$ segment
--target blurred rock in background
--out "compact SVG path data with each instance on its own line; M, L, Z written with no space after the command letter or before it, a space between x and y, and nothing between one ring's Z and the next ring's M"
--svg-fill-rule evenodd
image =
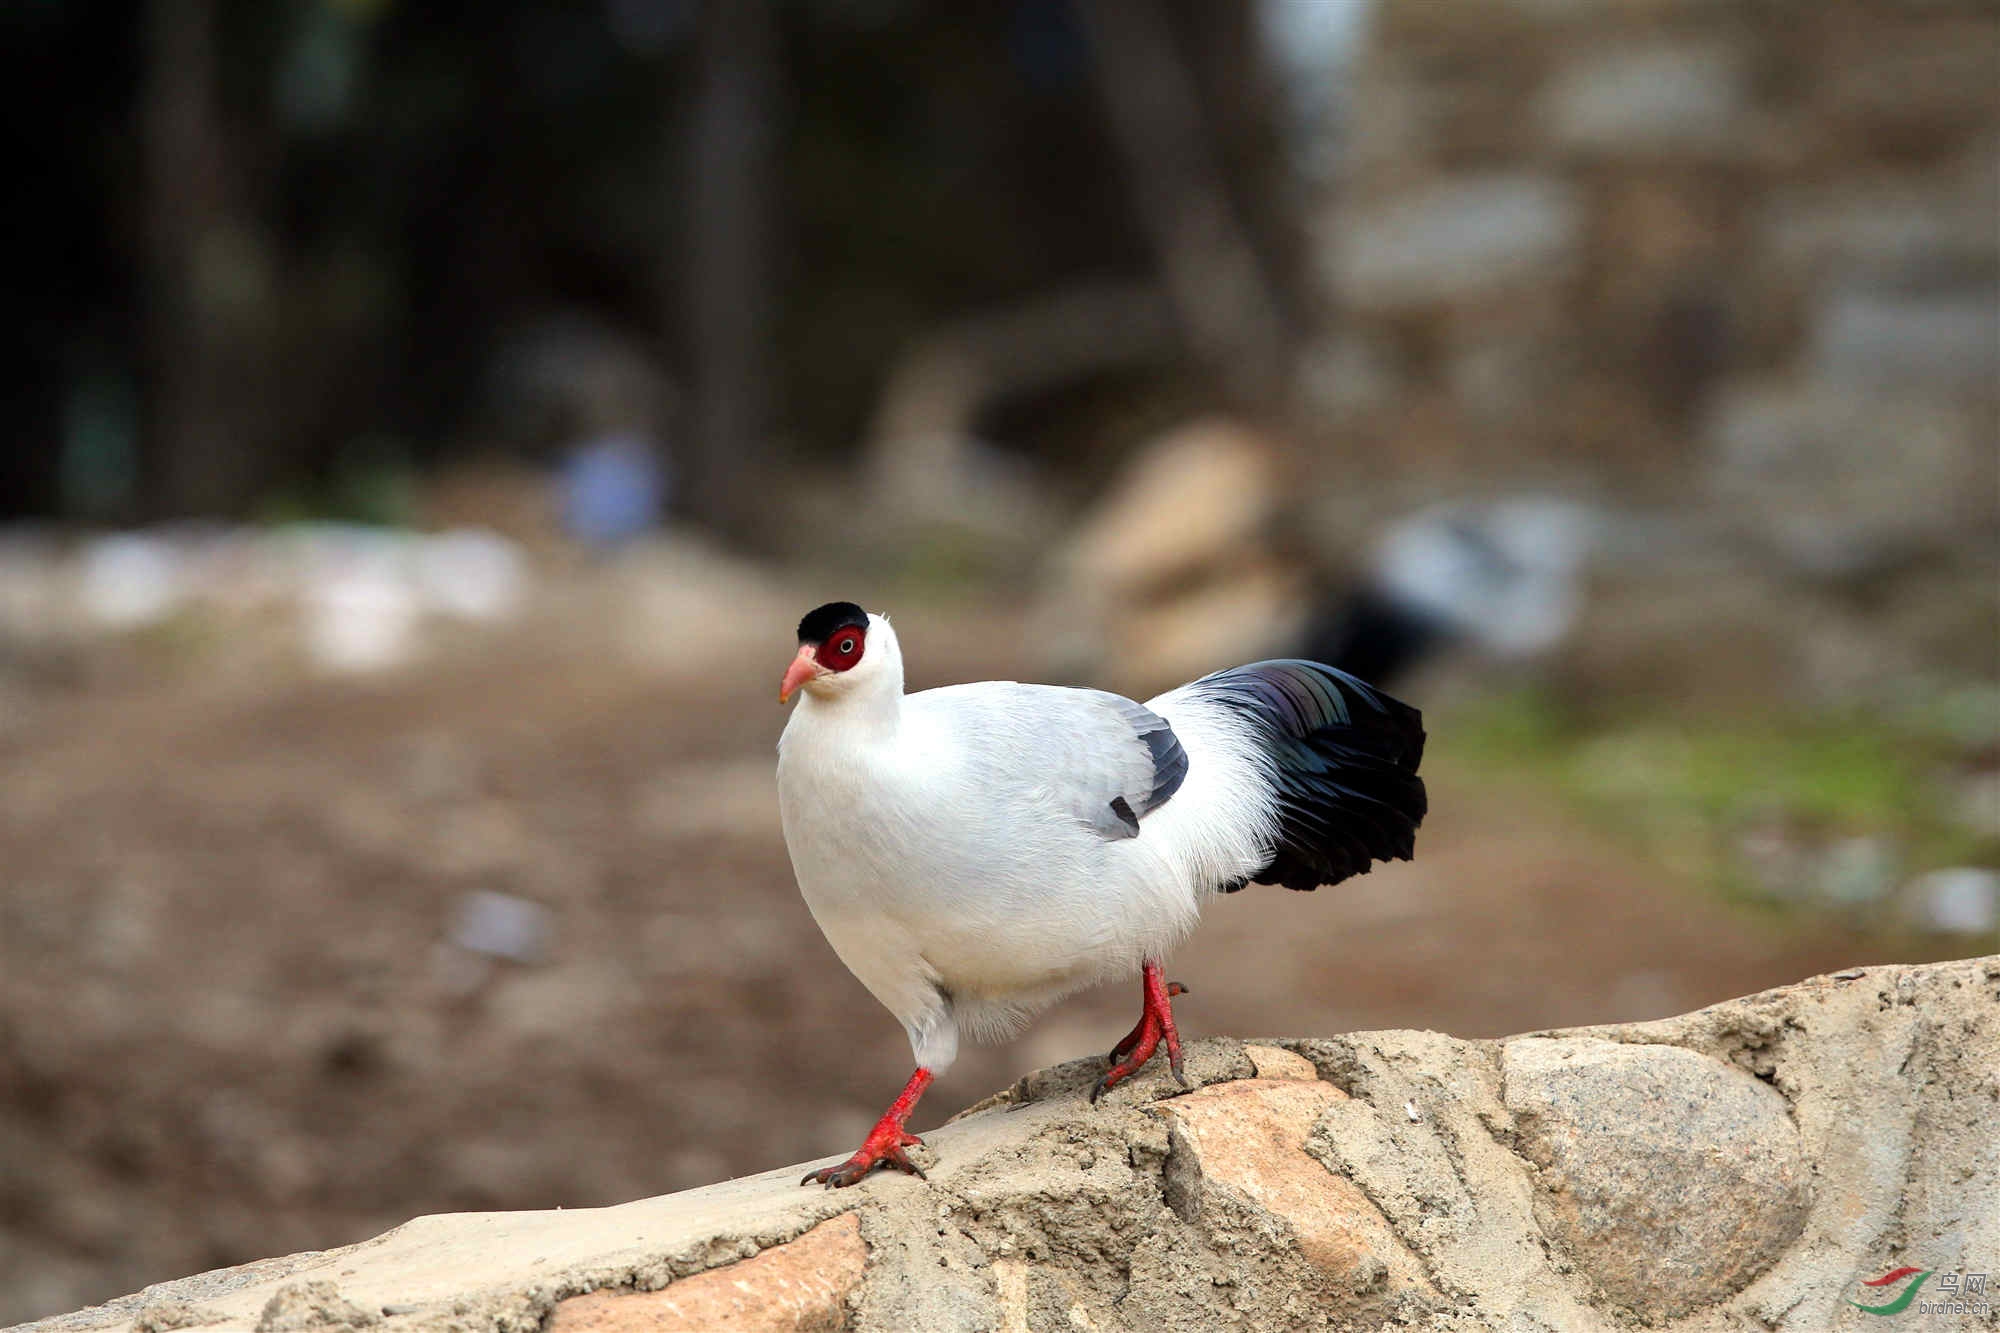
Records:
M1210 418L1185 424L1138 448L1108 491L1049 556L1048 576L1035 617L1036 641L1050 672L1071 679L1116 679L1127 689L1148 694L1233 662L1270 654L1295 631L1307 580L1306 568L1283 549L1276 526L1284 498L1285 450L1277 441L1230 419Z

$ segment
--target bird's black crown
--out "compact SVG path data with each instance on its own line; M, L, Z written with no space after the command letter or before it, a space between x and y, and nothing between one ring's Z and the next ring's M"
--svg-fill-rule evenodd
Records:
M838 630L851 626L866 629L868 622L867 613L859 606L850 602L831 602L812 610L798 624L798 638L801 643L821 643Z

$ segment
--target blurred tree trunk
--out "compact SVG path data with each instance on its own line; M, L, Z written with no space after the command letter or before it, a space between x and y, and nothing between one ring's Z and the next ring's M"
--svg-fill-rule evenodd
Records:
M1179 321L1196 354L1217 369L1233 394L1250 406L1269 407L1281 402L1290 386L1292 353L1282 311L1232 203L1192 72L1177 47L1170 17L1156 0L1084 0L1081 9L1089 35L1111 136L1125 162L1139 218L1156 251Z
M720 530L741 537L755 530L759 512L778 375L771 334L775 315L773 246L779 80L777 32L768 0L708 0L702 11L691 138L685 327L690 351L691 392L682 507Z
M151 508L168 513L225 513L240 510L254 500L269 474L254 424L269 408L263 397L271 296L267 247L259 230L241 213L218 107L216 83L216 0L152 0L147 9L144 93L140 108L145 173L146 309L143 355L149 389L147 447Z
M1287 342L1295 352L1326 325L1333 314L1313 271L1310 240L1313 223L1324 217L1329 200L1325 191L1310 194L1287 153L1281 75L1273 66L1262 31L1266 9L1298 0L1237 0L1188 4L1180 4L1190 71L1243 236L1254 251Z

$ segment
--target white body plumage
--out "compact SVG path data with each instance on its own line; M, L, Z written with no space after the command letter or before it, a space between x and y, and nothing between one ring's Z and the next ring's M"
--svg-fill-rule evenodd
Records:
M1279 808L1267 754L1239 715L1184 687L1147 702L1186 752L1186 776L1170 799L1146 814L1136 836L1119 834L1108 801L1124 792L1139 810L1153 771L1142 744L1134 757L1130 702L1094 691L993 682L904 694L900 647L886 619L869 615L864 656L853 668L808 688L780 738L778 776L784 833L804 900L845 965L906 1028L918 1065L941 1074L954 1060L961 1030L978 1040L1009 1036L1038 1011L1066 994L1101 981L1137 975L1145 958L1160 958L1192 933L1205 898L1267 865L1278 834Z

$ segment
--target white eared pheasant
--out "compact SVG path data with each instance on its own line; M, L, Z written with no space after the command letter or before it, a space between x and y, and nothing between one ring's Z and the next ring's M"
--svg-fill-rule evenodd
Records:
M1368 870L1372 862L1410 858L1428 800L1418 770L1425 738L1418 711L1333 668L1303 660L1269 661L1218 672L1140 704L1108 692L999 681L905 693L900 645L888 620L841 601L805 615L779 698L804 693L779 742L778 781L785 838L804 899L841 960L906 1029L918 1067L906 1087L848 1161L807 1175L805 1183L849 1186L883 1163L921 1175L903 1148L921 1141L903 1127L925 1088L955 1060L961 1031L978 1040L1008 1037L1054 1000L1106 979L1143 975L1144 1004L1140 1021L1116 1048L1092 1098L1136 1072L1164 1041L1175 1077L1186 1083L1170 1000L1183 989L1162 980L1161 960L1193 931L1206 900L1260 881L1306 891Z

